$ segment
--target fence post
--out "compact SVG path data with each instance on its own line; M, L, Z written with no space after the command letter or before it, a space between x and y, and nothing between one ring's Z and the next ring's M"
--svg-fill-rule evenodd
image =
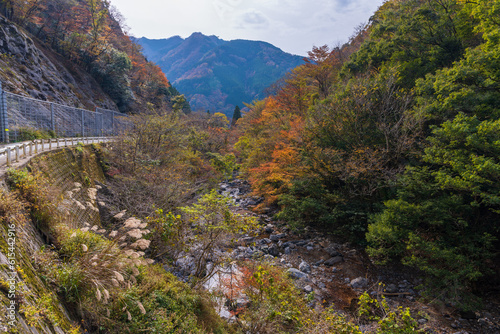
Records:
M115 114L113 110L111 113L111 135L113 136L115 135L114 126L114 114Z
M9 127L8 123L7 104L5 94L2 87L2 83L0 81L0 124L1 141L7 143L9 143Z
M81 110L81 136L84 137L85 133L84 135L85 129L85 125L84 120L85 122L84 116L85 118L84 111L85 110Z
M55 135L55 123L54 112L53 103L50 103L51 119L51 129L54 133Z
M95 131L95 136L99 135L98 134L99 129L98 120L99 113L98 112L98 107L96 106L94 111Z

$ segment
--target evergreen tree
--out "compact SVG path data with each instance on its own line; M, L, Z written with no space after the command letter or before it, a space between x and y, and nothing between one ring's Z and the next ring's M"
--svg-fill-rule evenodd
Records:
M234 110L233 117L232 116L231 126L235 126L238 119L240 119L242 117L240 107L238 106L236 106Z

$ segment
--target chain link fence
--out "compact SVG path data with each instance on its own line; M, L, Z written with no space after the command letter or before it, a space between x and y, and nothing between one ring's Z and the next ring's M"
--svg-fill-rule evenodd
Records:
M129 126L130 126L126 119L127 115L112 110L97 108L93 111L67 106L55 103L26 97L4 91L0 82L0 140L5 143L22 141L27 139L28 134L41 130L49 132L54 137L87 137L110 136L116 135Z

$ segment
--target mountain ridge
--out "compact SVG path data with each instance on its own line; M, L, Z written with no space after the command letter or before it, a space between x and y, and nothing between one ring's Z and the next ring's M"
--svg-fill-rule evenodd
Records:
M304 62L302 57L290 54L267 42L238 39L227 41L213 35L209 36L196 32L186 38L175 36L164 39L149 39L145 37L138 38L134 40L143 47L143 51L147 58L157 64L181 93L185 94L193 110L222 112L230 117L236 105L242 105L264 97L264 90L291 70Z

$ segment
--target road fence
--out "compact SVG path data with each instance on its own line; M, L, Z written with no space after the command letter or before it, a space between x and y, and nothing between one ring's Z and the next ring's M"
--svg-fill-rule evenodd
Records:
M116 111L101 108L97 108L93 111L63 105L55 103L26 97L8 92L2 89L2 85L0 81L0 142L6 143L26 140L30 133L41 130L49 132L54 137L89 137L114 136L119 134L123 129L127 128L129 124L126 119L127 115Z

